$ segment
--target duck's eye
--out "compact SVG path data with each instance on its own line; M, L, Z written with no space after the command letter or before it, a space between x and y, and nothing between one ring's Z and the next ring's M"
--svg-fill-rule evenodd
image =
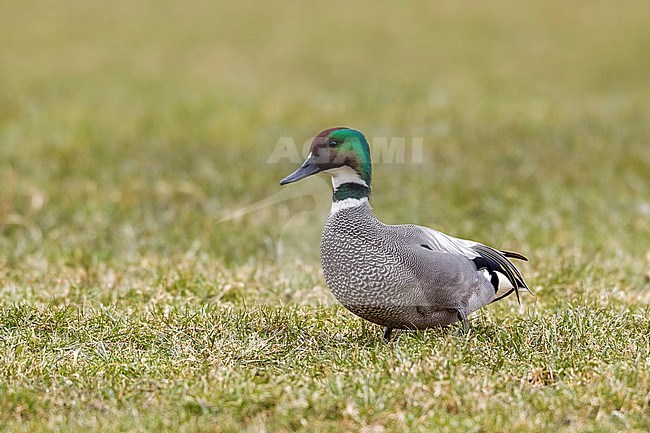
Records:
M329 140L329 147L335 147L340 143L335 140L331 140L330 142Z

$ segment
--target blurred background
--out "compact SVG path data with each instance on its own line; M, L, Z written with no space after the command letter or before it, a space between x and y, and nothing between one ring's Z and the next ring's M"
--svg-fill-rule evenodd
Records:
M226 291L234 299L252 289L259 297L285 301L301 290L308 294L319 284L318 241L331 196L325 179L304 181L291 193L280 189L278 181L298 166L287 158L271 164L268 159L282 137L291 137L299 146L325 127L345 125L360 129L370 137L422 137L423 159L417 163L375 165L373 205L379 218L388 223L416 223L528 255L532 261L524 267L532 286L549 300L581 293L648 300L646 274L650 257L650 10L645 2L417 2L401 5L332 1L326 3L256 2L48 2L2 2L0 18L0 269L4 299L72 299L76 296L110 302L132 293L146 298L157 286L173 293L175 280L186 278L182 294L209 296ZM288 250L300 251L301 261L278 266L278 245L284 241ZM298 282L280 277L286 268L314 270ZM255 211L219 223L240 209L268 198ZM241 287L227 287L225 275L243 275ZM607 288L599 280L608 275Z

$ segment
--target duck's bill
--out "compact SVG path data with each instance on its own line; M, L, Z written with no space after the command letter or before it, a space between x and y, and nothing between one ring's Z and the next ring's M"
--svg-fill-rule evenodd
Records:
M295 182L320 172L320 168L315 164L312 158L308 158L303 164L303 165L294 172L280 181L281 186Z

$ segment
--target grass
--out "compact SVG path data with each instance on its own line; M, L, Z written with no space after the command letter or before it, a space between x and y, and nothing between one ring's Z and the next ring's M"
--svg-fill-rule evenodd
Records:
M317 431L650 431L650 152L650 105L648 13L640 2L578 4L505 2L465 6L451 2L376 9L348 3L296 7L288 3L226 5L116 2L109 6L98 3L6 3L0 20L0 337L0 431ZM413 139L423 138L423 161L395 163L382 159L374 166L373 201L377 215L387 223L416 223L526 254L531 261L521 267L534 294L493 304L471 318L472 332L464 338L454 329L401 334L390 345L382 343L380 329L349 314L332 300L319 270L318 241L331 196L324 179L311 179L281 190L278 184L299 162L268 159L284 136L299 146L322 128L340 124L361 128L370 138L405 137L408 156ZM262 201L253 211L238 216L236 211Z

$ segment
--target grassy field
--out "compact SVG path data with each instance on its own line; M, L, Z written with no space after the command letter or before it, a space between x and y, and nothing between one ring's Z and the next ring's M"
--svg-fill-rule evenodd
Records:
M2 2L0 21L0 431L357 431L378 433L391 431L646 432L650 430L650 35L650 10L645 2L515 2L378 4L259 2L232 4L209 2L33 2ZM318 131L337 124L363 129L371 141L404 136L407 157L403 163L385 156L374 168L373 201L377 216L387 223L416 223L527 255L531 261L521 267L533 292L492 305L472 317L470 335L460 336L457 328L402 334L386 345L378 328L344 311L328 293L318 262L318 241L331 196L325 180L314 178L281 190L277 183L300 162L270 157L282 142L300 146ZM422 141L422 158L408 158L417 140Z

